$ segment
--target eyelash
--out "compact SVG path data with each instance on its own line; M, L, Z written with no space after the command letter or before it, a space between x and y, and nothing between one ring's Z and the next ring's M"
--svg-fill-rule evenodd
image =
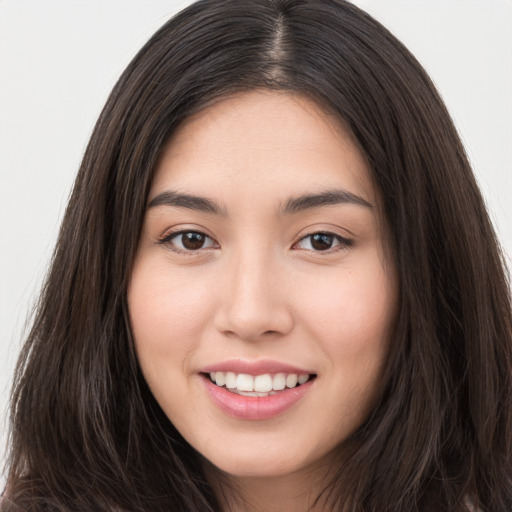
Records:
M173 240L181 236L188 234L198 235L206 239L211 241L215 245L217 245L215 241L210 237L204 233L198 230L188 229L171 232L166 234L158 240L158 243L164 245L168 246L170 250L177 253L187 255L192 255L197 254L198 251L208 249L215 248L217 247L200 247L194 250L195 249L178 248L173 241ZM183 245L183 242L180 243Z
M201 250L206 250L214 248L218 248L218 245L211 237L200 231L188 229L190 230L181 230L168 233L159 239L158 243L169 247L172 251L180 254L191 255L197 254ZM293 250L298 244L309 239L309 245L312 245L312 241L313 237L321 237L330 239L331 243L338 243L332 247L332 246L324 250L316 250L313 248L308 248L302 249L312 253L319 253L330 254L345 249L349 249L354 245L354 241L331 232L325 231L316 231L302 237L291 246ZM195 249L178 248L173 242L174 239L187 234L192 235L196 235L202 237L206 240L210 240L213 244L208 247L201 246ZM183 247L183 242L180 243Z
M297 246L300 243L309 239L309 245L312 245L313 237L325 238L329 238L332 243L338 242L333 248L332 246L324 250L316 250L311 248L303 249L310 252L330 254L336 252L340 250L351 248L354 244L353 240L346 238L331 232L325 231L317 231L306 235L300 238L292 247L293 248Z

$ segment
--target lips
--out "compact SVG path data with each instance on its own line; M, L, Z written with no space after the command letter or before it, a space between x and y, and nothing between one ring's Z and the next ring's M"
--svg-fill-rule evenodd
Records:
M262 420L269 419L282 414L301 400L309 391L313 385L316 374L309 370L274 361L265 360L253 362L241 360L232 360L208 366L201 370L202 381L210 398L223 412L235 418L247 420Z
M302 368L289 364L271 360L266 360L250 361L242 359L234 359L209 365L201 369L201 373L208 373L220 371L225 372L242 373L255 376L267 373L274 374L279 373L294 374L312 374L316 373L312 369Z

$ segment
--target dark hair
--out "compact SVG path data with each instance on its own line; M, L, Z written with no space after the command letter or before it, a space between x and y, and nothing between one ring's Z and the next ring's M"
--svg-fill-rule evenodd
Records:
M295 92L305 95L342 120L365 156L382 198L400 283L399 314L383 391L373 413L355 434L351 450L327 490L334 508L346 503L351 511L464 511L467 497L483 512L507 512L512 509L511 452L512 428L512 327L510 295L503 260L483 202L454 126L430 79L405 47L368 15L344 0L202 0L188 7L163 26L140 51L118 81L96 125L77 177L33 325L19 360L12 396L11 450L6 495L24 511L213 511L219 507L204 475L201 458L181 437L154 400L139 369L130 328L126 294L153 173L168 140L182 120L213 102L236 92L265 88Z

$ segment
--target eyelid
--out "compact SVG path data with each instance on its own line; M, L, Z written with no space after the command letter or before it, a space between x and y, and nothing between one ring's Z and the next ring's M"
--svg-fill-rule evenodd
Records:
M316 229L304 234L300 235L296 242L292 245L292 249L308 251L308 252L316 254L331 254L345 249L349 249L354 246L355 243L353 239L348 238L330 230L326 229ZM295 248L297 245L304 240L317 234L326 235L332 237L338 242L338 245L324 250L304 249Z
M214 240L215 238L208 229L200 225L191 223L182 223L172 226L168 227L162 231L162 234L157 236L157 242L164 242L169 239L179 234L193 232L202 234Z

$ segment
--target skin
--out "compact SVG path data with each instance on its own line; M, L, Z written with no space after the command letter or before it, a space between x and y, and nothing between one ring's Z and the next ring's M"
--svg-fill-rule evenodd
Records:
M382 386L382 376L396 317L398 287L394 263L384 255L385 232L378 195L363 157L340 122L327 115L312 101L299 95L267 91L251 91L219 101L186 120L172 137L156 171L148 203L166 191L204 197L218 205L217 213L176 205L148 206L128 293L131 321L142 371L155 397L171 421L192 446L205 457L207 473L215 487L219 473L236 486L248 502L235 510L308 510L337 452L367 417ZM200 368L234 358L252 361L271 359L314 371L316 378L303 398L278 417L254 421L231 417L219 409L205 391ZM325 204L284 214L283 207L290 199L330 189L344 190L368 202ZM184 249L182 235L169 239L170 233L183 230L205 233L204 246L191 250ZM312 243L312 233L333 233L321 250ZM224 510L235 509L229 493L222 499Z

